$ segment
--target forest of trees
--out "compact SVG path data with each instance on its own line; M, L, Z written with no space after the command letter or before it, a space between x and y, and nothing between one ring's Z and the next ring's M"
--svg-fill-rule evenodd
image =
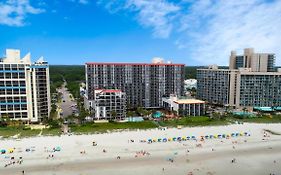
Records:
M62 65L50 65L50 73L51 89L51 93L54 93L56 88L60 87L63 84L64 80L64 78L67 82L67 87L70 92L75 96L73 97L78 97L79 95L79 83L84 82L85 82L85 67L82 65L68 65L70 66Z

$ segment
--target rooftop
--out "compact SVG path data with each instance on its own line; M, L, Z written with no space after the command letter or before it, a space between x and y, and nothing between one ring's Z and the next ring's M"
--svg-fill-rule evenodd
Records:
M122 66L127 65L142 66L154 66L152 65L159 66L185 66L185 64L181 64L165 63L104 63L106 62L102 63L92 62L88 62L84 64L89 65L107 65Z
M178 104L196 104L194 103L198 104L200 103L201 104L206 103L204 101L196 99L181 99L173 101Z
M98 93L112 93L123 92L121 90L115 89L96 89L95 92Z

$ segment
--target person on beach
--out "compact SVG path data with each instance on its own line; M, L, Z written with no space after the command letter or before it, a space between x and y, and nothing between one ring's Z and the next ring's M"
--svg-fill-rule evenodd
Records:
M24 169L23 171L22 169L22 175L26 174L25 173Z

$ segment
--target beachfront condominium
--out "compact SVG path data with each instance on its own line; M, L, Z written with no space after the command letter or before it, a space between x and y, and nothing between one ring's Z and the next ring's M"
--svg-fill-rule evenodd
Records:
M161 61L154 60L152 64L142 63L86 63L85 70L86 68L86 97L90 103L96 98L94 93L96 89L118 89L126 93L127 108L135 108L139 107L150 108L160 108L162 103L162 97L167 96L167 98L171 94L175 94L179 96L183 95L184 81L184 64L179 64L165 63Z
M4 57L0 59L0 117L9 117L10 119L21 120L24 122L41 122L43 119L48 117L50 112L50 93L49 74L49 70L48 63L44 61L42 57L38 59L35 63L31 63L30 57L29 53L21 59L20 56L20 50L7 49Z
M253 48L248 48L244 49L244 54L242 55L237 55L236 51L231 51L231 53L229 65L229 69L249 68L251 68L251 71L254 72L274 72L275 70L275 54L271 53L255 53Z
M197 69L197 98L208 101L209 103L227 106L232 106L237 108L252 107L268 107L281 106L281 71L275 68L275 55L266 53L254 53L253 49L244 49L244 55L238 57L234 51L231 52L229 69L220 69L216 66L211 66L207 69Z
M121 120L125 118L126 116L126 97L125 93L120 90L112 89L98 89L94 91L94 102L92 107L95 112L94 115L94 119L99 120L103 119L104 120Z

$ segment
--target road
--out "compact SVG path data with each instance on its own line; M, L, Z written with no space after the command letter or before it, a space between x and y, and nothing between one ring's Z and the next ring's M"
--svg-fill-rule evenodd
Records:
M62 118L66 118L68 116L73 114L73 110L72 110L71 106L77 105L74 99L70 98L70 94L68 90L67 92L66 83L67 85L66 81L62 86L62 87L57 91L62 93L62 98L61 103L57 104L59 105L60 112L62 113Z

